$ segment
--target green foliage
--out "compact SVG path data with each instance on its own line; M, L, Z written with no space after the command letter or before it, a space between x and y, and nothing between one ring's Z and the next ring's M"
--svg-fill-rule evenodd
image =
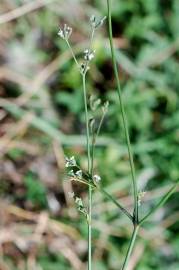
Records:
M41 267L45 270L57 270L59 269L59 265L60 265L60 269L64 270L68 269L70 270L72 269L67 262L67 260L62 256L58 255L54 255L50 256L50 254L46 254L46 257L44 253L44 255L39 256L38 260Z
M69 93L64 91L61 91L55 95L55 100L58 105L62 105L66 107L68 110L75 114L79 114L82 110L83 106L82 101L82 97L80 89L76 89L73 93Z
M36 205L43 208L47 206L46 197L46 188L40 180L31 172L29 172L24 178L24 182L26 189L26 199L30 201L33 205Z
M17 148L12 148L8 151L8 155L11 159L16 160L22 158L22 157L24 153L25 152L21 150L23 149Z
M173 183L179 176L178 166L179 162L178 146L179 140L179 105L178 100L179 78L179 65L178 61L179 35L178 27L179 23L179 1L145 0L112 0L113 4L112 11L113 25L118 62L120 67L119 72L128 122L139 180L139 184L144 187L146 191L160 188ZM32 82L41 71L53 71L43 83L39 84L34 96L21 107L15 108L19 103L15 100L15 105L4 108L8 114L8 120L13 114L12 122L16 118L21 119L29 112L33 112L35 116L32 121L34 128L30 128L23 139L27 144L32 143L43 144L43 151L48 151L54 140L65 146L65 151L69 151L69 147L74 146L72 150L78 157L78 161L84 169L87 164L83 149L84 143L84 119L80 76L70 58L65 56L67 48L57 37L58 26L64 22L74 27L74 37L72 41L77 48L78 53L84 49L80 42L87 38L89 26L82 14L89 16L92 11L106 16L106 1L102 0L90 1L93 6L93 11L86 1L61 1L74 4L78 7L72 12L71 6L60 4L45 7L25 15L12 22L7 33L11 35L6 43L7 51L3 50L4 63L12 71L24 76ZM131 191L129 187L130 173L120 115L111 63L109 49L106 41L107 31L103 31L94 39L94 48L96 52L95 63L90 67L87 90L95 94L103 100L109 100L110 105L108 114L101 131L104 138L100 147L96 149L95 167L102 179L105 188L119 198L125 196ZM161 248L153 243L153 239L141 241L144 246L152 242L151 248L145 248L139 263L136 267L137 270L178 270L179 259L177 238L179 231L177 225L174 232L172 227L167 228L170 233L167 240L161 239L163 234L156 233L160 240L173 255L163 256ZM109 227L109 233L124 234L119 232L120 222L124 222L122 218L118 224L119 213L99 195L95 194L94 211L95 222L100 218L101 222L100 227L106 229L105 222ZM110 246L106 243L103 256L99 261L95 262L94 269L103 270L110 269L115 270L120 268L115 261L124 256L127 246L128 235L124 237L116 237L118 245L109 240ZM47 209L46 196L49 190L34 173L30 172L24 176L25 193L24 200L29 200L35 207ZM44 256L37 258L44 270L55 269L72 269L63 257L53 258L44 252ZM5 97L10 98L29 93L34 90L29 82L28 87L9 82L5 90ZM23 150L13 148L7 152L7 157L14 162L22 175L21 164L26 163ZM11 183L7 183L6 178L1 178L1 194L13 199L17 192L9 192ZM178 196L174 197L165 210L162 217L178 212ZM83 238L87 237L86 227L81 216L74 221L74 227L78 228ZM61 132L68 123L70 131L75 137L69 137ZM63 204L64 211L61 215L70 223L68 212ZM160 214L152 222L159 225ZM150 201L148 205L153 205L158 199ZM57 67L51 66L55 59ZM122 248L124 254L117 253ZM167 257L172 257L168 265ZM24 1L15 1L19 5ZM60 124L54 127L53 122ZM104 209L99 208L100 202ZM31 155L27 162L31 162ZM111 226L115 231L110 231ZM11 262L10 268L14 269ZM75 120L71 120L71 114ZM37 133L36 129L42 131ZM164 228L159 227L163 232Z

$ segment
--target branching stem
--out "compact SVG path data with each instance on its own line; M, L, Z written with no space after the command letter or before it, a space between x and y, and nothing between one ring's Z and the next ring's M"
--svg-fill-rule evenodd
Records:
M99 187L98 190L103 194L117 206L132 222L133 220L133 218L129 212L119 203L114 199L112 195L111 195L101 187Z
M66 40L66 42L70 51L73 58L78 68L79 70L80 68L80 66L76 57L70 44L68 40Z
M155 207L151 209L151 211L145 216L141 220L139 223L140 226L152 215L161 207L162 207L171 196L176 189L179 183L179 179L173 187L171 187L171 188L161 199Z
M101 128L101 127L103 123L105 115L105 113L103 113L103 114L100 121L98 128L95 135L94 133L92 136L92 143L91 158L92 160L91 173L93 176L94 162L95 151L97 136L98 138Z
M85 111L86 133L87 154L88 158L88 172L87 179L79 179L80 182L88 185L88 270L92 270L92 228L91 224L92 216L92 190L95 188L103 194L117 206L132 222L134 227L130 242L124 262L121 270L126 270L129 262L130 257L134 247L138 231L145 221L161 207L162 207L171 196L179 183L179 179L176 183L161 199L154 208L152 208L139 222L138 209L138 192L136 179L135 174L135 170L128 127L127 120L124 108L119 78L118 69L113 41L112 25L111 12L111 0L107 0L108 12L109 36L111 51L114 72L117 84L117 93L118 93L123 125L124 129L128 152L131 172L132 178L133 191L134 203L134 210L132 216L121 204L116 201L116 199L105 190L93 182L93 169L94 155L96 140L98 136L104 119L105 113L103 114L97 130L96 134L93 134L92 141L92 150L90 143L89 118L88 108L87 101L86 80L86 76L89 66L90 59L86 60L83 68L78 62L71 46L68 40L69 39L65 39L74 60L81 73L83 85L83 90ZM90 40L89 51L91 51L93 38L95 32L95 28L92 28Z
M109 37L111 50L112 59L114 71L117 84L117 90L119 98L121 112L123 125L124 127L125 135L127 146L130 164L132 179L134 195L134 221L137 225L138 221L138 196L137 185L135 175L135 170L133 158L133 154L132 153L130 140L127 122L126 116L123 103L121 89L118 72L118 69L116 60L114 47L113 40L112 26L111 11L111 0L107 0L108 12L109 33Z
M86 83L86 74L85 72L82 76L83 84L84 103L85 107L85 114L86 130L87 146L88 164L88 174L90 174L91 170L91 164L90 145L90 139L89 126L89 122L88 109L87 102ZM88 189L88 214L89 218L88 227L88 270L91 270L92 258L92 253L91 234L91 225L92 207L92 188L89 184Z

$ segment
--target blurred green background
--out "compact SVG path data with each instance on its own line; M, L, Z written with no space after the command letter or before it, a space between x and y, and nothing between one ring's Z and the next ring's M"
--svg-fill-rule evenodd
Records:
M59 27L66 23L74 29L71 41L75 52L79 58L87 46L90 31L89 18L92 14L101 17L106 15L106 0L50 0L1 0L0 11L0 159L0 269L69 270L85 269L87 257L87 230L84 218L77 212L73 200L68 197L68 192L73 190L86 201L87 189L84 185L73 185L68 181L64 167L64 155L75 155L82 168L86 168L87 164L85 149L85 120L81 79L65 43L57 35ZM134 154L139 189L147 191L140 209L141 217L149 210L179 177L179 111L178 100L179 78L179 30L179 0L112 0L112 17L119 72ZM88 93L109 101L109 111L105 120L99 140L95 160L95 170L102 178L102 185L131 211L132 207L130 170L123 129L121 124L120 111L115 85L108 40L107 25L106 24L96 33L93 46L96 51L96 55L89 72L87 81ZM179 270L179 194L175 193L165 206L152 217L140 231L128 270ZM126 219L112 204L99 194L95 192L93 203L93 270L115 270L120 269L127 247L132 228ZM95 115L99 119L100 111Z

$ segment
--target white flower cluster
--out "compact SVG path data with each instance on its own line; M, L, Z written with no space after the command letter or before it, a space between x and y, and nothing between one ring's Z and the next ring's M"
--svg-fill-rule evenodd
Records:
M106 114L108 110L109 105L109 101L107 101L103 104L102 109L103 113Z
M99 183L101 181L101 177L100 176L96 174L96 175L93 176L93 178L94 182Z
M91 26L93 29L97 29L98 27L102 26L106 18L106 16L103 18L99 20L93 15L90 17L90 22Z
M76 162L75 158L74 157L73 155L72 157L68 158L69 157L65 157L66 162L65 166L68 167L73 167L77 165Z
M95 51L92 51L88 49L85 49L84 54L84 60L86 61L90 61L94 58L95 54Z
M70 192L68 193L69 197L74 199L77 206L78 211L81 213L86 217L86 218L88 222L89 217L88 216L87 210L84 205L82 199L79 197L75 196L75 193L74 192Z
M72 33L72 28L65 24L63 28L64 29L60 28L58 34L62 39L67 40L68 40L70 36Z
M142 200L146 193L145 191L140 191L138 194L138 206L141 206Z
M75 172L72 170L70 170L68 174L70 176L75 178L75 177L79 179L82 179L82 170L79 170Z
M96 96L91 95L89 101L90 105L90 109L93 111L96 111L100 105L101 103L101 99L99 98L94 97Z
M80 197L76 197L75 200L75 202L77 206L78 211L81 212L86 218L88 222L88 218L89 219L87 210L84 205L82 199Z

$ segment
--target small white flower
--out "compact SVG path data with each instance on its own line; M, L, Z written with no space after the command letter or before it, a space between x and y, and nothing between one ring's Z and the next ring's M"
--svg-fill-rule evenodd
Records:
M145 191L140 191L138 194L138 206L141 206L142 200L146 193Z
M62 28L59 29L58 35L63 39L68 40L70 36L72 33L72 28L65 24L62 30Z
M78 170L75 174L77 177L77 178L81 179L82 177L82 170Z
M93 176L93 180L97 183L99 183L101 181L101 177L100 176L96 174L96 175Z
M90 18L90 23L93 28L95 28L96 22L96 18L93 14Z
M103 104L102 109L102 110L104 114L107 113L109 105L109 102L107 101Z
M75 175L73 170L70 170L68 173L69 176L74 177Z
M78 197L76 197L75 200L75 202L77 206L78 211L84 215L86 217L87 221L89 221L89 217L87 211L87 210L84 205L82 199Z
M76 197L75 201L76 203L79 207L83 207L83 202L81 198L77 197Z
M64 158L66 159L66 165L64 166L68 167L72 167L76 166L76 161L73 155L72 157L68 158L69 157Z
M58 33L59 36L64 39L64 33L62 29L60 29Z
M91 51L88 49L87 48L84 52L84 60L87 61L91 61L94 57L95 51Z
M138 199L138 206L141 206L141 201L142 200Z
M90 23L92 28L96 29L101 26L102 26L106 18L106 16L99 20L97 19L96 18L93 14L90 18Z

